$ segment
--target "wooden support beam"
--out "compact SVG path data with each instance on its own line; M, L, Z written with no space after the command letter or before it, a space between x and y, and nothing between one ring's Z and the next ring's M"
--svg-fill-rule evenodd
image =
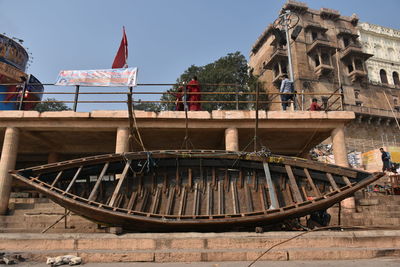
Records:
M240 211L238 195L237 189L236 182L231 181L230 185L231 185L232 200L233 212L235 214L241 213L240 212Z
M51 187L55 187L54 186L58 181L61 177L63 173L62 169L57 175L53 182L52 181Z
M224 212L224 192L222 182L224 181L220 180L218 182L218 214L223 214Z
M103 178L109 166L109 162L106 162L98 178L97 179L95 184L88 198L89 201L94 201L96 199L97 195L98 189Z
M207 208L206 206L207 211L207 215L212 215L213 213L213 193L212 186L210 182L208 182L207 185Z
M127 208L127 209L129 213L132 209L137 200L138 194L138 193L139 192L135 191L131 194L131 196L128 203Z
M167 201L165 213L167 215L171 215L172 211L172 205L174 200L175 194L175 187L171 187L171 189L169 191L168 199Z
M349 179L347 178L349 177L343 176L342 177L346 185L351 186L352 186L352 185Z
M199 215L199 208L200 204L199 197L199 184L197 183L195 183L194 190L193 208L193 215Z
M265 186L261 184L260 185L260 189L259 191L261 203L261 207L265 210L266 210L270 207L268 207L268 202L265 190Z
M306 175L307 180L311 187L315 195L315 197L321 197L321 194L319 190L315 185L311 176L307 168L304 168L304 172Z
M253 207L253 203L250 190L251 190L249 185L247 183L244 185L245 189L245 196L246 202L247 212L252 212L254 211Z
M290 165L285 165L286 170L289 178L290 186L290 187L292 191L294 196L294 200L296 203L300 203L304 201L303 200L294 175L292 169Z
M156 192L153 199L151 207L150 212L151 213L155 214L157 212L161 196L161 190L163 190L159 187L157 187Z
M340 191L340 189L336 183L331 173L326 173L326 175L331 185L334 190Z
M181 198L180 203L179 211L178 215L180 216L184 215L186 203L186 187L183 186L181 194Z
M65 193L68 193L69 191L70 190L77 179L80 173L83 168L83 166L80 166L74 176L70 183L65 191Z
M145 211L148 200L150 193L145 187L144 189L143 196L143 200L141 206L139 210L142 212L144 212Z
M269 209L275 209L279 208L279 202L276 194L276 190L274 182L273 182L269 167L269 165L267 162L263 162L264 171L268 188L268 192L270 200L270 205Z
M131 160L128 160L126 163L120 178L118 181L118 182L112 195L111 199L109 203L110 206L114 207L115 203L117 197L120 192L122 185L125 179L130 168Z

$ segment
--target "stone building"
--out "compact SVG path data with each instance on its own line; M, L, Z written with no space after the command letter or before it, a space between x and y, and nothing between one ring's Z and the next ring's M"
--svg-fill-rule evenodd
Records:
M296 26L301 26L302 30L295 40L289 40L294 74L293 80L296 91L304 96L297 96L297 109L307 110L312 98L316 98L331 110L340 109L354 111L356 115L356 120L346 126L346 145L349 152L354 151L365 152L381 146L398 146L400 142L399 128L395 118L400 116L397 106L400 95L399 87L395 85L391 77L386 84L370 82L375 78L368 78L369 62L374 62L376 50L363 49L362 44L372 45L369 40L361 39L359 35L366 36L359 24L359 18L354 14L350 16L342 16L339 11L325 8L319 10L311 9L305 3L294 1L288 1L283 7L279 15L283 14L286 10L290 10L291 29L288 33L292 34ZM264 84L265 90L270 93L277 93L283 75L289 73L288 67L287 44L282 39L282 27L277 19L273 24L269 25L256 41L251 49L249 64L253 72ZM398 44L392 37L390 42L383 40L374 32L376 43L392 44L390 52L399 56ZM281 110L279 94L270 96L271 103L269 110ZM379 60L390 64L390 68L385 69L386 73L398 72L395 63L385 59ZM340 97L340 90L343 90L343 98ZM395 35L398 31L390 31Z
M364 51L374 55L373 57L369 59L366 63L368 71L368 77L371 82L375 84L380 84L381 86L400 87L399 72L400 74L400 31L395 29L380 26L364 22L359 24L358 29L359 37Z

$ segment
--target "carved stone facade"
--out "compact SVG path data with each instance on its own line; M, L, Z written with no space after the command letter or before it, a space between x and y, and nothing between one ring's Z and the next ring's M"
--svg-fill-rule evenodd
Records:
M305 3L289 0L282 8L280 15L288 9L292 14L292 21L296 21L295 17L299 17L297 25L301 26L302 30L296 39L290 41L294 75L293 79L296 91L305 93L303 97L298 97L298 109L308 110L312 98L317 98L320 103L324 102L329 109L341 109L355 111L358 120L345 127L348 150L364 152L382 145L400 143L400 137L396 140L399 130L394 117L400 118L400 87L394 85L393 72L400 73L400 32L395 30L364 23L359 24L357 15L345 16L341 15L339 11L325 8L318 10L309 8ZM270 93L277 93L283 75L289 73L287 46L282 40L282 32L275 23L268 26L255 43L251 49L249 64L255 75L259 75L259 80L264 82L265 90ZM377 77L375 67L383 66L378 64L385 64L384 69L388 75L388 84L384 85L376 82ZM280 98L276 95L270 98L269 110L281 110ZM378 51L370 48L374 44L380 45L385 53L374 56ZM340 92L340 87L343 92L343 98L331 94ZM372 75L368 79L368 72ZM293 32L294 26L289 33Z
M362 46L364 51L374 55L366 63L368 71L368 77L371 82L385 86L394 87L400 87L400 82L399 78L400 70L400 31L395 29L380 26L368 23L360 23L358 26L358 30Z

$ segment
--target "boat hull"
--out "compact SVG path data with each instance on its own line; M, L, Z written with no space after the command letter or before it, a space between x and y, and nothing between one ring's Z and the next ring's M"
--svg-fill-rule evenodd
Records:
M159 151L150 153L137 153L117 154L81 159L16 171L12 173L14 177L49 197L55 202L77 214L104 225L119 226L131 232L226 231L248 229L282 223L286 220L302 217L316 211L325 210L381 177L383 173L372 174L295 158L265 155L241 155L234 153L217 151ZM110 178L111 173L116 177L115 181ZM345 177L342 182L339 177Z

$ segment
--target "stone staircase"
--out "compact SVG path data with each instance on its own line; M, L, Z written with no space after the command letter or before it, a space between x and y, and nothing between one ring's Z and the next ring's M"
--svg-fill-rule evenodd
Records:
M9 215L0 216L0 233L39 233L55 222L66 213L65 209L57 204L46 198L11 198L9 206ZM50 233L67 233L84 232L88 233L99 232L105 232L105 229L98 229L98 225L75 214L70 214L47 231Z
M272 246L297 236L300 232L269 232L260 234L240 232L232 232L228 233L170 233L162 234L146 233L117 235L100 233L84 234L22 234L4 233L0 234L0 251L7 253L16 253L21 255L29 261L44 262L47 257L51 257L70 254L82 257L84 262L193 262L211 261L215 262L224 261L252 261ZM371 230L369 231L331 231L311 232L293 239L274 248L259 260L278 260L282 261L295 260L343 260L366 259L381 257L400 257L400 230Z

